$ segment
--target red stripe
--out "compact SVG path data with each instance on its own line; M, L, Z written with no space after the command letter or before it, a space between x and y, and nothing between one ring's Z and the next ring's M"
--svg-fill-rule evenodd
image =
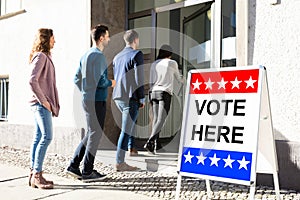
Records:
M193 73L191 76L190 90L190 94L201 94L224 93L256 93L258 88L259 69L255 69L253 70L247 70L227 71L213 72ZM199 89L197 88L198 84L196 84L197 79L200 84ZM225 89L221 86L225 85ZM224 80L222 83L222 79Z

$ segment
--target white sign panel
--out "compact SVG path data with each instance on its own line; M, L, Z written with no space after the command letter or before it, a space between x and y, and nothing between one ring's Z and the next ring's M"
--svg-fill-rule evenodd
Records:
M187 89L186 93L185 104L181 136L179 167L180 174L190 176L208 179L249 185L255 181L256 175L256 171L257 143L258 139L260 108L262 78L264 74L264 69L261 65L256 67L228 68L193 70L189 72Z

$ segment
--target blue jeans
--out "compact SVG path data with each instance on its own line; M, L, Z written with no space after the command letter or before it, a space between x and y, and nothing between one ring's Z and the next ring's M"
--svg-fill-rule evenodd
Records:
M121 111L122 115L122 123L121 132L118 140L117 149L116 161L119 165L119 163L123 163L125 159L125 154L128 149L129 139L130 136L134 137L134 129L138 114L140 103L132 99L130 99L129 102L121 100L115 100L115 102L119 110Z
M131 149L135 147L135 137L132 135L130 135L128 141L128 149Z
M33 170L33 172L41 172L45 156L48 146L52 140L53 134L52 119L52 115L50 111L49 111L39 103L34 104L30 107L34 114L35 124L35 131L32 145L31 146L31 167Z
M84 158L82 174L87 175L91 174L93 170L95 157L102 135L103 131L106 112L106 101L83 101L82 103L86 118L87 124L87 132L85 136L80 143L75 151L73 158L70 164L71 167L76 169L80 167L80 163Z

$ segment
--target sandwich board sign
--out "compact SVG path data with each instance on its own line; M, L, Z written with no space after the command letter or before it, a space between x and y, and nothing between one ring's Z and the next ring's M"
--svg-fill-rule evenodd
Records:
M250 186L250 193L249 198L254 200L256 177L256 173L268 173L273 174L276 193L278 199L280 196L279 192L277 159L276 155L270 109L266 75L266 69L262 66L249 66L245 67L235 67L191 70L188 75L187 85L181 133L178 162L178 175L176 193L176 199L179 198L181 183L181 176L186 176L206 179L208 194L210 191L209 180L219 181Z

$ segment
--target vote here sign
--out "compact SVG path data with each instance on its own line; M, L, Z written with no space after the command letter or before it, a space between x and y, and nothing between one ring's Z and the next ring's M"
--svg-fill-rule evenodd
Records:
M179 164L179 170L182 175L198 177L208 179L249 185L251 181L255 181L258 131L260 108L261 87L263 67L258 66L256 67L248 67L193 70L189 72L188 78L181 137Z

